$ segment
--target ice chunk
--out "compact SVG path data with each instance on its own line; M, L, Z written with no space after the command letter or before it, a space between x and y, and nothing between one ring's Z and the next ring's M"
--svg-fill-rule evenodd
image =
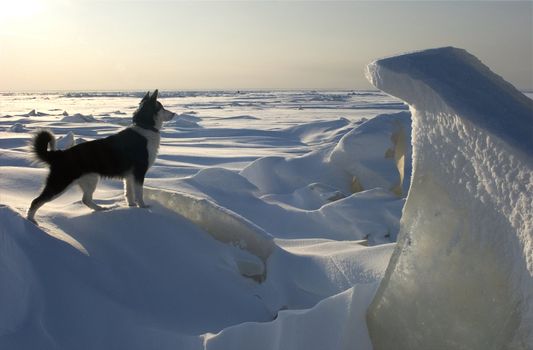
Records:
M20 116L30 117L41 116L46 116L50 114L48 114L43 112L39 112L34 109L31 110L31 111L25 114L21 114Z
M367 315L369 330L375 349L533 349L533 102L464 50L449 47L423 51L375 61L368 66L367 77L377 88L405 100L411 107L413 123L413 176L402 219L398 243L386 273Z
M74 133L70 130L67 134L57 139L56 144L56 148L60 150L64 150L74 146L75 144L76 146L76 141L74 137Z
M94 115L84 115L80 113L77 113L73 115L68 115L64 116L61 120L62 122L77 123L85 123L94 122L97 120L92 116Z
M231 211L218 205L207 199L194 197L185 193L165 191L151 188L145 188L144 192L147 197L158 202L167 208L183 216L199 226L211 235L217 240L227 243L232 243L245 249L265 262L273 250L274 246L271 236L259 227L246 219Z

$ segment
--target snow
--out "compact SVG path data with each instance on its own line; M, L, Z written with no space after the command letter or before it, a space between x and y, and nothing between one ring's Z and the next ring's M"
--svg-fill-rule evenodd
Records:
M113 134L127 126L143 92L3 93L0 97L0 349L310 349L449 349L532 348L533 326L532 167L531 152L532 102L461 49L444 48L379 60L369 66L368 77L378 87L410 104L378 91L161 91L161 102L178 116L163 127L159 155L146 177L145 192L149 209L126 207L121 181L102 179L95 193L95 201L109 210L94 213L81 203L81 192L75 186L38 211L38 227L23 218L29 203L37 194L48 171L33 163L27 147L33 131L48 127L58 136L58 149Z
M160 153L146 180L145 193L150 209L128 208L124 202L121 181L102 179L94 196L97 203L111 209L94 213L82 204L80 190L74 187L41 209L38 214L39 228L22 218L28 205L37 194L48 171L32 163L27 144L34 130L49 128L58 136L56 146L60 149L115 133L129 123L139 97L134 93L3 94L0 124L0 250L0 349L86 349L103 348L126 349L225 349L246 334L248 343L238 342L242 347L253 348L261 334L277 334L283 342L308 346L344 346L357 338L363 349L369 349L369 339L363 316L390 259L405 198L386 186L352 190L352 180L358 174L352 163L357 160L346 146L342 158L331 160L341 141L349 145L351 138L365 138L367 131L352 132L364 126L383 136L376 142L367 137L369 146L379 146L374 165L364 165L382 178L390 178L383 172L398 172L395 159L384 154L396 145L391 138L396 122L409 126L409 115L401 103L379 92L360 95L349 92L207 92L163 93L162 104L179 114L162 129ZM267 165L273 160L290 165L285 178ZM328 319L327 337L308 328ZM280 343L264 342L264 348L279 348ZM42 111L30 116L25 112L30 109ZM398 173L390 181L398 182Z
M411 119L409 113L402 112L394 115L381 115L353 130L340 140L331 154L330 159L333 164L343 168L355 178L351 181L357 181L357 185L361 190L366 189L380 187L392 190L399 195L406 194L409 187L411 169L410 162L404 162L405 157L411 159L410 130Z
M73 115L68 115L64 116L61 120L62 122L73 123L81 123L94 122L95 118L91 115L85 115L78 113L77 113Z
M361 284L349 289L344 292L322 301L315 307L309 310L295 311L281 311L275 321L268 323L249 323L228 328L215 336L205 335L205 349L229 349L250 348L259 350L290 349L343 349L347 348L362 349L371 349L372 347L366 328L362 326L368 302L372 297L376 286L372 284Z
M375 349L417 349L436 348L459 349L527 349L533 347L533 161L533 102L464 50L448 47L407 54L376 61L368 66L368 77L375 86L409 103L413 117L413 171L411 187L404 210L398 242L386 273L368 313L369 330Z
M26 132L29 130L23 125L25 124L20 123L16 123L7 129L11 132L18 133Z
M306 142L313 142L309 135L321 135L323 143L329 143L329 147L322 147L316 151L298 158L268 157L260 158L242 170L241 174L258 187L260 191L270 193L282 193L296 190L309 183L318 183L340 189L347 194L355 192L353 185L354 177L360 185L357 192L362 190L380 187L390 189L400 182L400 176L394 156L394 151L397 147L392 139L394 134L403 134L403 140L408 140L410 136L410 115L407 111L394 114L385 114L379 115L355 129L351 128L350 132L339 134L339 128L343 128L348 124L346 120L342 119L332 122L319 122L292 128L287 131ZM406 157L410 157L410 147L405 141L404 145ZM407 168L404 172L409 173L411 169ZM405 167L401 167L402 174ZM404 181L408 185L408 178Z

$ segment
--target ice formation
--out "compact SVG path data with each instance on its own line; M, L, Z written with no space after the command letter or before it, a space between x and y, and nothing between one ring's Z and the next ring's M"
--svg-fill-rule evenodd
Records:
M400 196L407 193L411 171L410 166L410 161L404 161L411 158L411 148L409 142L410 136L410 113L402 112L394 114L383 114L355 128L343 137L333 150L330 156L331 163L343 169L352 176L352 192L379 187L391 190Z
M375 298L368 311L367 318L371 338L375 349L532 349L533 343L533 102L482 64L478 59L461 49L448 47L417 52L375 61L367 67L367 76L376 87L407 102L410 106L413 122L413 172L410 189L402 218L398 243Z
M183 193L146 188L145 193L148 198L158 202L167 208L188 219L202 228L217 240L227 243L231 243L243 249L247 250L265 262L273 250L274 245L271 236L256 225L242 217L225 208L220 206L205 198L199 198ZM261 275L267 272L259 268Z
M56 148L62 150L67 149L76 145L76 142L74 134L71 130L67 134L61 137L57 138L56 143Z
M77 113L73 115L68 115L64 116L61 120L62 122L75 123L83 123L96 122L96 120L93 115L86 115L79 113Z

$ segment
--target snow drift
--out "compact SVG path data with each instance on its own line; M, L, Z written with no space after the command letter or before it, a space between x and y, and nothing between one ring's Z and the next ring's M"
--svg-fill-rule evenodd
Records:
M408 187L410 175L410 156L411 151L409 142L411 117L409 111L390 114L380 114L345 133L339 140L333 135L334 143L301 157L264 157L257 160L241 171L241 175L245 177L262 192L275 194L290 193L313 183L319 183L336 189L347 194L380 187L390 190L401 196ZM329 136L326 129L324 123L316 123L311 130L300 127L291 129L292 133L299 131L303 138L307 142L319 136ZM344 120L338 120L336 124L344 123ZM321 132L315 136L317 128ZM328 122L329 127L334 123Z
M384 278L366 316L374 349L532 349L533 342L533 102L464 50L450 47L423 51L375 61L367 67L367 76L376 87L407 102L410 106L413 122L413 172L411 186L401 221L399 239Z
M204 334L204 349L208 350L227 349L243 349L266 350L291 349L319 350L328 349L350 349L371 350L371 343L365 325L364 315L368 304L375 292L376 284L359 284L341 293L324 300L315 307L307 310L290 310L280 312L276 320L268 323L246 323L228 328L216 335Z
M0 206L0 349L201 349L199 334L206 332L215 332L245 320L267 321L273 318L259 298L253 295L257 284L242 277L237 264L244 256L241 250L215 241L187 220L171 213L156 205L152 210L116 209L111 211L74 217L55 217L55 223L66 230L84 249L83 253L71 245L53 237L23 218L9 207Z

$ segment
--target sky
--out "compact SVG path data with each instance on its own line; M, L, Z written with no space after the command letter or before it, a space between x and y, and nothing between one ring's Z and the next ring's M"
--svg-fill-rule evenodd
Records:
M168 90L213 89L372 89L364 76L364 65L377 58L415 50L444 46L463 47L479 58L493 70L520 89L533 91L533 2L491 1L191 1L150 1L0 0L0 91L87 90L145 90L157 88Z

